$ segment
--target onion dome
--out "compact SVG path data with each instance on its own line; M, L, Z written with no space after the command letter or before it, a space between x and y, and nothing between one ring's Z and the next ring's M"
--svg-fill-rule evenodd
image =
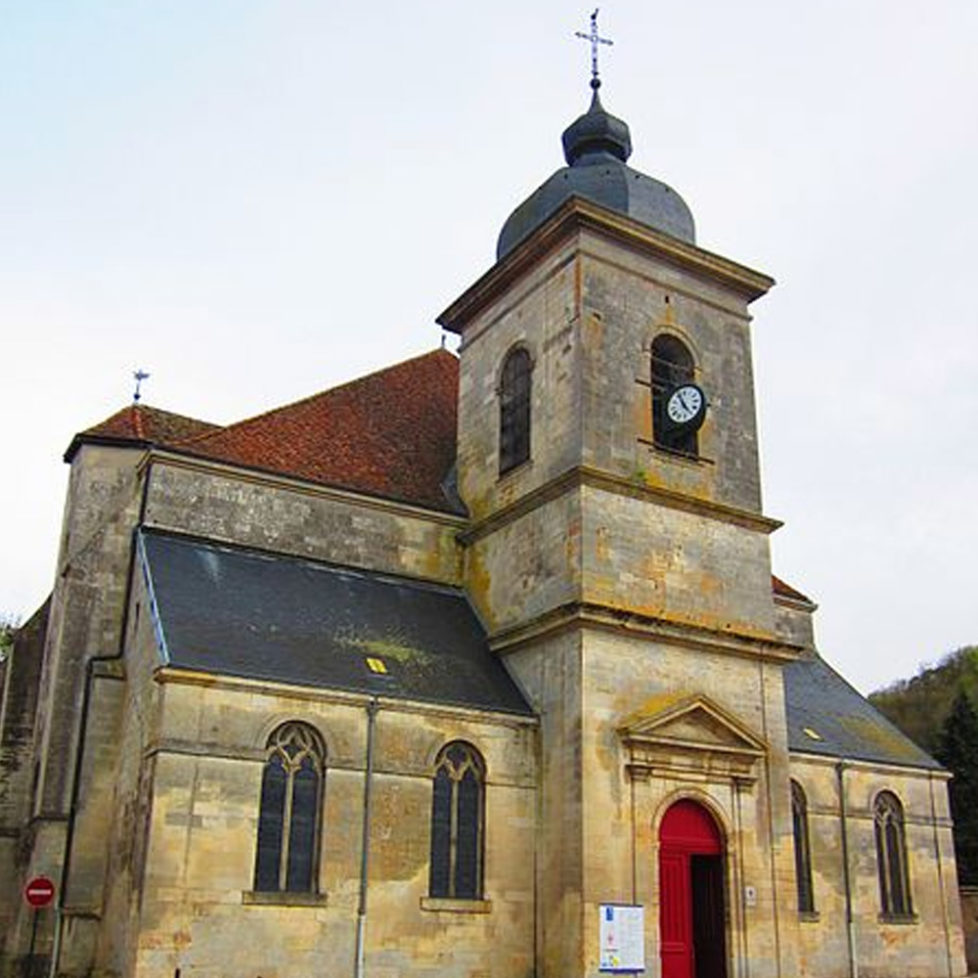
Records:
M626 162L631 154L631 141L628 124L603 109L598 93L598 85L592 84L594 90L590 108L563 132L562 141L567 166L557 171L513 211L502 228L497 245L497 259L500 259L549 218L569 196L576 195L686 242L695 243L694 223L691 212L680 196L667 185L627 166Z

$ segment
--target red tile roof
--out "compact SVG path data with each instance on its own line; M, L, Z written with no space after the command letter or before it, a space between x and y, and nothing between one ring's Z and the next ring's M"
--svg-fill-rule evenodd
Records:
M812 604L814 603L810 598L801 592L795 589L776 576L772 574L772 590L775 595Z
M76 435L65 454L65 460L69 461L83 442L114 442L143 444L174 445L187 439L216 430L220 426L141 404L132 404L122 409L103 421Z
M458 370L458 359L450 352L439 349L275 410L182 443L180 449L204 457L288 475L314 482L442 509L452 508L441 486L455 461Z

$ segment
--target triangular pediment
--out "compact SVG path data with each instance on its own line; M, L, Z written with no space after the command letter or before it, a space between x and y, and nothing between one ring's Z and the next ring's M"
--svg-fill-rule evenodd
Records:
M703 694L675 693L653 698L627 720L618 730L625 742L635 745L666 745L682 748L726 752L738 755L760 756L766 752L765 742L744 723Z

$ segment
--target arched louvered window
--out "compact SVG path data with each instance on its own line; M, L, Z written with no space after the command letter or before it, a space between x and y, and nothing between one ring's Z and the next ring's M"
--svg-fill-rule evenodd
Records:
M325 751L319 734L309 725L290 721L276 729L269 739L262 779L254 886L256 891L276 891L311 892L316 890L317 869L325 760Z
M811 913L815 911L814 903L807 807L807 800L801 785L792 780L791 787L792 819L794 843L798 910L803 913Z
M656 446L694 456L698 454L698 439L696 431L677 429L669 424L666 415L666 404L669 396L676 387L694 381L695 368L692 355L684 343L673 335L664 333L654 339L651 350L651 378L653 409L653 439Z
M430 896L440 898L481 899L483 883L483 851L485 768L482 757L474 747L461 741L455 741L445 746L437 757L433 787L430 866Z
M504 473L530 458L531 370L532 366L529 354L524 348L515 348L508 354L503 365L499 389L500 405L499 466L500 474Z
M882 914L889 916L910 916L912 912L909 884L909 878L902 805L896 796L885 790L878 795L874 807L875 835Z

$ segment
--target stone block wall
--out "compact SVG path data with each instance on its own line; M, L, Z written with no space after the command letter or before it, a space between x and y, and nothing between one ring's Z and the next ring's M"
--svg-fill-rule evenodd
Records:
M507 290L483 303L461 327L459 423L460 492L476 521L509 505L578 465L759 514L760 486L747 299L733 289L639 248L624 248L591 230L570 233L531 269L515 274ZM696 379L706 390L710 406L700 437L701 462L683 466L651 444L651 343L660 331L677 335L691 349L697 365ZM531 451L529 462L498 478L499 376L506 355L517 344L526 348L532 358Z
M130 698L129 709L156 719L126 723L143 733L127 735L119 771L109 900L105 908L96 973L174 978L222 978L228 974L286 978L299 974L352 974L357 918L368 699L361 696L183 673L163 668L154 679L139 675L155 658L154 640L148 629L139 635L141 665L130 674L134 689L148 686L157 697ZM534 949L533 877L536 822L536 720L381 700L376 722L366 953L368 974L526 977L532 972ZM290 719L311 724L322 735L327 754L317 894L305 897L252 892L261 778L269 735ZM474 744L486 761L485 901L433 902L427 900L433 765L440 748L455 738Z
M33 796L35 719L44 645L48 619L49 601L45 603L18 631L13 648L0 670L0 974L4 973L2 963L8 954L13 961L26 952L29 939L30 915L23 912L22 888L31 840L29 821ZM18 922L22 925L23 933L18 933Z
M78 731L85 694L87 663L93 658L119 653L133 529L138 519L141 494L140 449L84 444L73 457L65 505L62 534L42 653L39 657L40 676L34 708L30 766L33 789L28 811L22 811L17 864L10 884L18 893L11 926L3 936L8 963L26 952L33 918L18 897L27 878L42 874L51 878L60 889L73 788ZM38 921L37 953L47 958L54 940L54 910L47 911ZM65 933L90 930L89 924L80 918L65 926Z
M659 956L658 827L670 805L681 798L691 798L710 810L725 837L728 935L728 958L738 970L748 963L753 978L797 973L793 937L795 919L784 914L785 893L793 890L790 810L782 789L787 780L787 739L780 665L744 657L679 647L660 641L596 631L584 633L583 788L587 823L584 841L589 967L597 967L597 913L600 902L639 902L646 907L646 960L656 968ZM677 734L659 746L651 770L629 775L630 754L623 740L623 728L645 715L652 719L665 703L704 695L750 731L766 749L745 769L730 767L711 727L684 729L681 741L670 747Z
M455 585L461 578L461 553L455 538L465 521L451 515L282 479L233 472L217 467L171 458L152 462L144 525L183 532L219 541Z
M583 386L581 396L585 426L583 464L626 477L637 474L650 485L665 486L705 499L754 512L761 511L760 484L747 299L705 275L662 260L661 256L624 248L593 232L581 237ZM661 331L677 336L691 350L696 368L695 379L705 390L710 407L699 435L699 454L708 464L678 467L668 453L658 452L651 444L651 345Z
M847 809L846 823L854 918L853 945L859 974L865 978L958 976L966 974L961 931L961 919L945 778L940 774L848 761L843 774ZM807 798L815 913L799 921L802 972L806 974L842 978L850 973L841 831L841 812L837 769L835 760L793 755L790 772L802 787ZM892 791L903 805L913 917L904 922L888 921L881 912L873 811L874 798L883 790Z
M723 633L730 632L770 640L775 638L767 535L712 516L691 513L618 492L585 487L581 503L583 568L582 595L584 601Z

